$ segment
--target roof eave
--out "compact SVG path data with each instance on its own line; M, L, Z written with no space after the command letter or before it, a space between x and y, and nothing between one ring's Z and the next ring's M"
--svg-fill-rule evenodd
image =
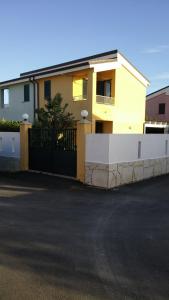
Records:
M17 78L1 82L0 83L0 88L6 87L10 87L9 86L18 84L30 81L30 78L29 77L21 78L19 78L21 77Z
M117 48L116 50L112 50L107 52L100 53L95 55L89 56L79 59L70 61L60 64L55 65L48 67L38 69L27 72L21 73L20 75L21 77L28 76L35 76L40 73L40 74L44 72L51 71L55 71L59 68L64 67L72 67L73 65L77 65L81 63L85 62L99 58L113 55L118 53L118 52Z

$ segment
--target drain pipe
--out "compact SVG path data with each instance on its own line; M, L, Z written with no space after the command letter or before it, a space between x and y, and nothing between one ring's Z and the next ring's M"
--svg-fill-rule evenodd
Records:
M35 79L34 77L30 77L29 81L33 84L33 95L34 93L33 99L34 105L33 110L34 108L34 115L33 113L34 119L35 121L37 117L36 111L35 113L36 109L40 108L39 107L39 84ZM36 92L37 90L37 94Z

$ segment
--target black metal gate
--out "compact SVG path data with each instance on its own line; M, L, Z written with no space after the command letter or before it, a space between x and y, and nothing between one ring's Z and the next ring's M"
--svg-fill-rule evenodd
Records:
M76 138L76 129L67 129L60 131L53 129L37 129L33 128L29 130L29 169L34 170L42 171L64 175L76 177L76 172L77 166L76 159L77 161Z

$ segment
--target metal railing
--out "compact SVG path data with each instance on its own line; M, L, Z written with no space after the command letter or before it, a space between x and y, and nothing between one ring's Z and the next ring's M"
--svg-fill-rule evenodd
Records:
M113 105L114 103L114 98L112 97L97 95L96 96L96 102L100 104L106 104Z
M60 130L59 130L52 128L33 128L29 129L29 144L31 148L52 149L62 151L76 151L76 128L71 128Z
M100 95L96 95L96 102L100 104L105 104L114 105L114 98L112 97L104 96ZM86 100L87 98L87 96L83 95L77 95L79 96L74 96L73 99L75 101Z
M145 124L161 125L169 125L169 122L161 121L153 121L149 120L151 121L147 120L146 119Z

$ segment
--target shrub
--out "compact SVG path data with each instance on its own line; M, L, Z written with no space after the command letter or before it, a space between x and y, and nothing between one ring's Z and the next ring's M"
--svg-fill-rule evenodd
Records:
M54 128L58 130L63 130L67 128L73 128L75 125L75 121L74 117L72 113L66 111L68 107L68 103L62 105L63 99L60 93L57 93L54 98L47 101L45 107L39 109L35 112L38 114L38 120L34 124L35 127L44 128Z
M10 120L11 121L5 120L0 120L0 131L3 132L19 132L20 128L20 123L21 123L20 121L16 121Z

